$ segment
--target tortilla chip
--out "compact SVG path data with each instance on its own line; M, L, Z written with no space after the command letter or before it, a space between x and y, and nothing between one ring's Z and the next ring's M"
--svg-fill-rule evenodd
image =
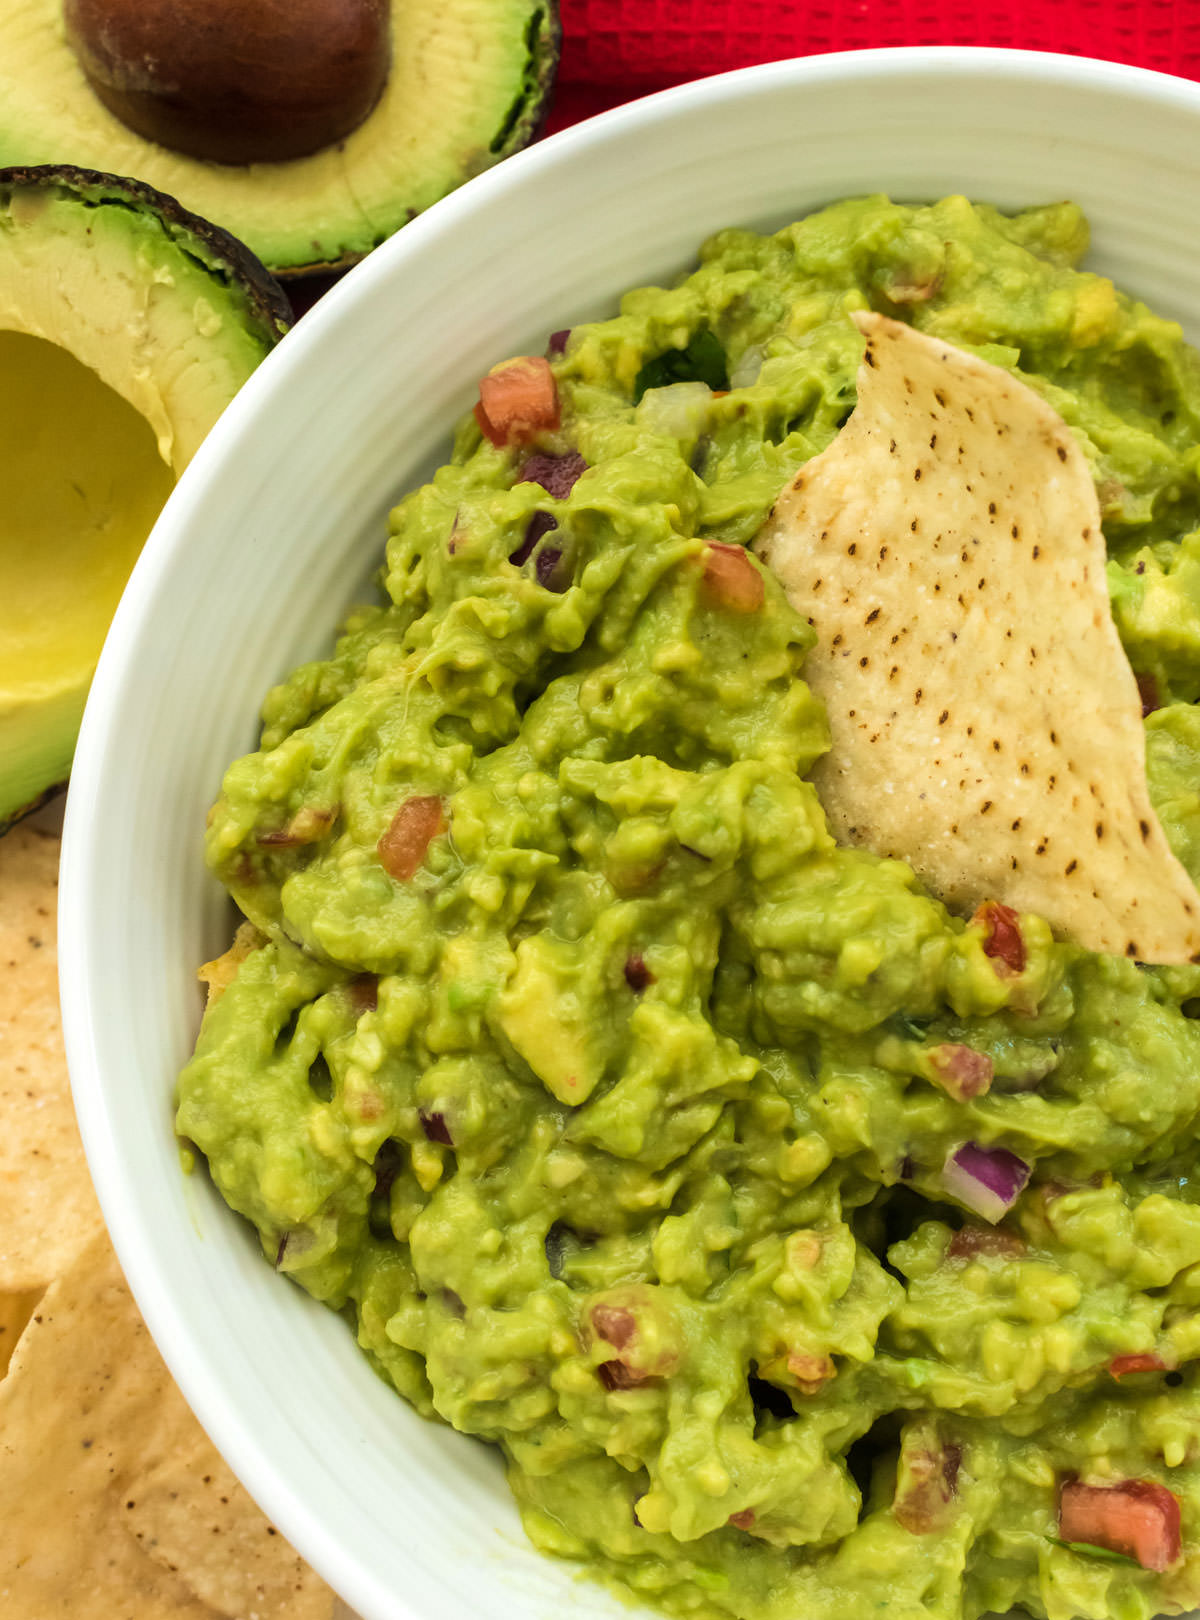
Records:
M217 1613L238 1620L252 1614L261 1618L293 1616L298 1620L331 1620L334 1598L257 1508L217 1455L194 1419L188 1434L169 1455L147 1471L138 1473L131 1484L124 1524L147 1553L169 1571L178 1571L192 1591Z
M210 1620L217 1614L236 1620L331 1620L334 1596L269 1526L207 1441L167 1372L129 1294L106 1236L96 1235L69 1272L47 1290L17 1348L8 1376L0 1385L0 1609L12 1620L53 1620L87 1613L103 1620Z
M1086 461L1063 420L1024 383L975 357L876 314L855 316L867 339L857 409L832 445L795 475L753 546L819 634L804 675L828 708L833 748L812 774L836 837L909 862L935 895L965 911L988 899L1036 913L1084 947L1153 962L1180 962L1200 958L1200 896L1168 845L1147 793L1141 699L1110 614L1098 503Z
M215 1005L235 978L238 970L243 961L265 942L265 937L250 921L243 921L237 929L233 941L223 954L204 964L197 970L197 976L206 988L206 1011Z
M77 1130L62 1045L57 982L56 920L59 838L21 824L0 840L0 1124L0 1290L22 1293L40 1290L59 1275L102 1227Z

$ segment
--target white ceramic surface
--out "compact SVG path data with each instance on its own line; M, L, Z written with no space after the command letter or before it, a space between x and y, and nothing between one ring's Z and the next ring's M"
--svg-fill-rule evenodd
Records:
M725 224L777 225L837 196L881 189L908 200L957 191L1008 206L1076 197L1094 225L1093 265L1200 331L1200 88L1155 75L1067 58L948 49L858 53L776 65L677 89L563 133L483 176L407 227L339 285L263 365L197 455L155 529L120 607L89 702L68 807L61 904L62 985L70 1066L89 1159L120 1256L152 1331L197 1413L242 1479L293 1542L367 1620L548 1620L565 1606L586 1617L630 1613L525 1545L495 1457L481 1446L418 1419L367 1370L342 1322L270 1273L245 1228L222 1206L201 1174L184 1180L171 1132L172 1085L200 1019L194 966L223 946L230 918L200 858L204 815L227 761L251 745L261 694L297 660L317 653L381 550L387 507L445 454L453 420L473 403L475 378L502 356L542 348L549 331L610 311L622 289L681 271L706 233Z

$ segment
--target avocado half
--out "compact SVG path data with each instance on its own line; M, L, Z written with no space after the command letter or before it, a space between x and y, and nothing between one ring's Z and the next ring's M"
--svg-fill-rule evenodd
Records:
M0 830L45 799L67 777L83 707L105 632L130 569L169 491L222 410L286 329L291 314L283 291L241 244L141 183L71 168L0 168L0 464L6 473L0 515Z
M439 0L433 5L391 0L392 64L381 98L360 127L335 145L295 161L229 166L185 157L131 132L97 99L64 35L60 0L0 0L0 164L81 164L123 174L134 174L235 234L278 276L293 276L348 266L454 187L529 143L541 131L556 70L561 37L556 0Z

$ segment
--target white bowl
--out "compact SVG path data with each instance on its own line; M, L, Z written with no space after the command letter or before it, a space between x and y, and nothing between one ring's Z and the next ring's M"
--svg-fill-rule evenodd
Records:
M1200 322L1200 87L1145 72L1065 57L949 48L840 54L749 70L670 91L565 132L480 177L404 229L340 284L264 364L220 422L171 497L126 591L96 677L78 749L67 815L60 922L63 999L69 1060L88 1157L120 1258L157 1342L198 1416L254 1496L304 1555L367 1620L548 1620L566 1606L586 1617L630 1612L527 1546L493 1452L419 1418L368 1369L343 1322L271 1273L246 1227L225 1208L202 1173L185 1180L172 1134L172 1093L200 1018L195 966L224 946L229 919L222 893L202 866L201 828L227 762L254 744L256 709L269 683L328 644L335 622L380 555L388 506L446 455L453 421L473 403L475 379L500 357L543 348L547 333L611 311L621 291L683 270L705 234L728 223L775 227L841 195L880 190L911 200L957 191L1007 207L1073 197L1085 205L1095 231L1091 264L1196 331Z

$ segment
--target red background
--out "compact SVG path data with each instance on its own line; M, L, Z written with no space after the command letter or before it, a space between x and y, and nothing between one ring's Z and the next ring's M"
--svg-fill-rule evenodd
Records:
M559 86L549 126L552 130L651 90L722 71L797 55L895 45L951 44L1017 47L1099 57L1200 79L1200 0L975 0L814 0L560 0L564 37Z

